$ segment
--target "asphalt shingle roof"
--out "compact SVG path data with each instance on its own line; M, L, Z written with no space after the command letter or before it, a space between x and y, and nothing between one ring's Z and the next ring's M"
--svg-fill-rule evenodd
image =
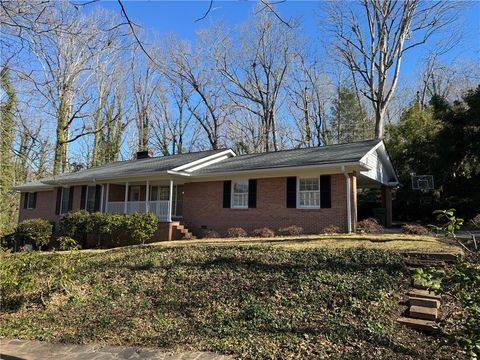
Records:
M265 153L261 153L231 157L192 172L191 175L207 175L211 174L266 169L306 166L317 166L321 165L357 162L381 140L370 140L361 142L308 148L296 149ZM214 154L225 151L227 149L220 149L181 154L136 160L120 161L75 172L38 180L18 186L17 189L27 189L31 187L37 187L67 183L97 180L142 175L170 170Z
M192 175L201 174L208 174L243 171L289 167L308 166L323 165L337 163L357 162L381 140L369 140L355 143L296 149L265 153L259 153L232 157L212 165L200 169L192 173Z
M200 159L207 156L224 151L225 149L219 150L212 150L165 156L136 160L119 161L108 164L58 176L55 177L55 181L77 181L97 179L130 176L145 174L170 170L180 166Z

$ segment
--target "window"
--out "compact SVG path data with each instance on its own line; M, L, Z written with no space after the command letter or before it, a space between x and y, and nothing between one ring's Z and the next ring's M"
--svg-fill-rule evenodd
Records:
M133 186L131 187L130 188L130 201L140 201L140 186Z
M34 192L29 192L25 193L24 207L28 209L34 209L36 206L36 193Z
M169 186L157 186L153 185L155 186L151 186L150 193L150 201L168 201L170 196L170 190Z
M60 213L61 214L63 214L69 211L70 209L70 194L71 188L62 188L61 193Z
M231 207L234 208L248 208L248 192L249 188L248 183L249 185L248 180L243 180L239 181L232 181L232 190Z
M298 208L320 208L320 182L319 184L320 179L318 178L309 178L299 179L298 190Z
M95 206L96 190L96 186L89 186L87 187L85 203L86 205L85 209L88 211L95 211Z

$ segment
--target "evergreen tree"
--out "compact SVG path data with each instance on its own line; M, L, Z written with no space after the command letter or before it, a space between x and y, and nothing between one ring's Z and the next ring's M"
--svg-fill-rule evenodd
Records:
M342 86L337 89L337 97L333 102L331 124L331 132L332 140L337 143L347 143L364 140L371 139L374 137L374 122L369 118L367 113L354 91L348 88Z

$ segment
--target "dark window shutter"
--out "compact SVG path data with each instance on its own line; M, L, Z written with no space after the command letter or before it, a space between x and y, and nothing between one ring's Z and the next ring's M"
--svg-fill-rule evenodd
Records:
M296 208L296 194L297 178L295 177L287 177L287 204L287 208Z
M95 202L94 209L95 211L99 211L100 210L101 192L101 185L96 185L95 190Z
M256 208L257 198L257 180L255 179L251 179L249 180L248 193L248 207L251 208Z
M321 176L320 177L320 207L323 208L331 208L331 176L329 175L323 175Z
M231 181L224 181L223 198L223 208L230 208L231 206Z
M35 193L32 193L33 197L33 201L32 208L36 208L37 194L37 192L33 192Z
M28 201L29 193L27 192L26 191L23 195L23 206L25 209L28 208Z
M62 193L62 187L58 187L60 188L57 188L57 192L56 207L55 214L58 215L60 214L61 199Z
M85 209L86 207L86 200L87 190L87 186L83 185L81 189L81 200L80 209Z
M71 211L73 207L73 199L74 191L75 187L73 186L71 187L70 188L69 194L68 207L68 211Z

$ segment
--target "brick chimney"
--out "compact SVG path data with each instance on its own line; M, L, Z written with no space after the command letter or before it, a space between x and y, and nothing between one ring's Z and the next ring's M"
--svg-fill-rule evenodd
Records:
M136 157L137 160L142 159L152 158L153 156L151 151L147 150L148 151L141 151L137 152Z

